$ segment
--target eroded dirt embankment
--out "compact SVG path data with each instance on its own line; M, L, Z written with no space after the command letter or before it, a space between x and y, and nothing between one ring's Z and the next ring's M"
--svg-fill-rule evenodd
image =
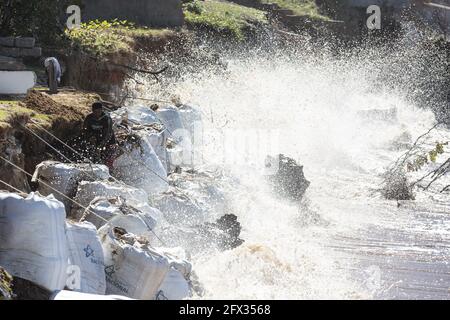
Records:
M49 145L58 149L62 148L52 134L63 141L70 141L78 136L85 116L90 112L90 105L95 101L99 100L100 96L96 94L78 91L64 90L55 95L50 95L43 91L32 90L23 101L16 101L12 103L0 103L0 111L2 116L0 120L0 154L7 159L32 174L37 164L45 160L61 157ZM30 191L29 179L31 178L3 160L0 160L0 179L25 192ZM2 184L1 189L11 189Z

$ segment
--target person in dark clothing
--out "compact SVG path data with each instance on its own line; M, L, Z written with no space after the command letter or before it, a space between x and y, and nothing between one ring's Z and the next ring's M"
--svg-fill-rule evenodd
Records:
M113 123L111 117L103 110L103 106L101 102L95 102L92 106L92 113L86 116L83 126L83 136L86 143L92 151L91 157L94 162L99 163L103 163L112 168L117 147L116 141L113 129Z

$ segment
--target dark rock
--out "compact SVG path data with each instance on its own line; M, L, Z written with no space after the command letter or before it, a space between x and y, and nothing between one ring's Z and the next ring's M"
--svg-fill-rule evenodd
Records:
M277 158L268 157L266 161L266 168L272 168L276 170L269 175L268 174L268 179L274 191L279 195L295 201L300 201L305 193L310 184L310 183L305 177L303 171L303 166L298 165L293 159L280 154ZM277 163L279 167L276 167Z
M13 47L14 47L15 43L15 38L13 37L0 37L0 46Z
M49 300L52 294L52 292L47 289L36 284L28 280L17 277L14 277L13 282L13 290L16 300Z
M15 38L15 46L21 48L33 48L35 45L35 38L29 37L19 37Z
M243 244L245 241L239 238L241 231L241 225L238 221L236 216L232 214L226 214L220 218L214 223L206 223L200 226L199 227L199 233L203 235L208 242L213 242L219 249L226 250L232 249L237 247Z
M6 270L1 267L0 268L0 300L11 300L13 297L12 288L11 290L13 278L12 277Z

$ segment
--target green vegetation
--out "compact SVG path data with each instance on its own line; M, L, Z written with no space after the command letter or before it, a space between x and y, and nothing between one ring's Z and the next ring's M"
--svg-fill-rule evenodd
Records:
M69 4L77 4L78 0L4 0L0 0L0 36L35 36L39 42L45 44L55 44L62 40L63 37L57 17L61 15Z
M187 25L194 27L204 27L209 28L215 31L231 35L240 40L244 40L246 31L250 26L257 24L267 24L267 19L265 13L263 11L227 2L222 2L213 0L203 1L194 0L184 4L184 12Z
M10 274L6 272L6 270L1 267L0 268L0 301L3 300L11 300L13 294L12 289L12 283L13 279L11 275Z
M435 163L439 155L443 154L444 152L444 147L448 145L450 143L448 142L436 142L436 146L431 150L425 153L417 155L413 160L407 161L406 166L407 171L410 172L414 172L418 171L425 165L431 163L429 162Z
M83 23L81 27L65 31L67 37L71 40L72 44L91 54L102 56L115 52L122 51L127 52L132 50L135 39L145 37L154 38L163 37L173 33L173 31L166 29L153 29L145 27L138 27L133 23L126 21L120 21L116 19L111 21L104 21L94 20L87 23Z
M313 19L322 20L328 20L329 18L324 16L319 13L318 7L314 0L254 0L262 4L273 3L278 4L280 8L284 9L288 9L293 11L295 15L305 16L309 17Z
M15 115L26 115L33 119L45 124L51 122L51 116L43 114L38 113L35 111L22 106L22 104L18 101L13 100L9 101L0 100L0 122L9 122L11 118Z

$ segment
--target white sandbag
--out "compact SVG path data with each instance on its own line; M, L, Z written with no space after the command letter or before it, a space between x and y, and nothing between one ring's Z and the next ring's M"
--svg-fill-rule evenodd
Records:
M114 176L133 186L144 189L149 195L156 194L166 191L168 187L167 176L167 171L153 149L148 137L148 134L143 130L133 131L138 141L133 142L126 142L122 149L123 150L123 154L117 157L114 164Z
M179 146L172 146L171 148L167 148L167 158L166 162L168 173L172 173L176 171L177 167L188 166L190 161L185 161L185 151Z
M148 106L132 106L126 108L126 116L129 121L132 122L146 125L156 123L160 123L160 122L155 112Z
M98 229L104 225L110 220L114 217L122 214L120 207L122 203L119 197L109 198L97 197L89 204L88 211L85 216L85 220L91 223Z
M150 225L140 216L135 214L131 214L125 215L121 214L114 217L105 225L99 229L99 233L103 232L103 228L118 227L122 228L126 230L131 233L135 234L137 236L143 237L150 241L150 240L154 240L152 231L155 225Z
M171 267L159 289L157 295L156 300L182 300L191 297L191 288L188 282L179 271Z
M42 183L40 183L38 189L39 193L46 196L52 194L59 200L65 204L66 212L70 212L71 205L72 205L71 201L53 190L50 187L55 189L71 199L75 196L78 183L82 181L90 181L107 179L110 177L108 167L102 165L80 164L70 164L53 161L45 161L36 166L32 181L36 182L41 180L50 186L48 187Z
M162 217L162 213L158 210L149 206L148 204L144 203L132 206L126 203L120 198L106 198L96 197L91 203L88 208L88 212L85 217L85 220L91 222L98 230L107 223L112 226L121 227L134 234L146 237L149 239L153 238L153 233L151 232L155 227L158 220Z
M101 232L101 239L104 251L106 268L105 268L107 283L106 294L117 294L124 295L131 298L145 300L155 300L157 292L169 270L169 262L167 258L155 251L147 247L141 248L129 244L124 241L117 238L114 232L115 228L110 228L105 232ZM128 234L128 238L133 236Z
M147 203L148 199L148 195L144 190L136 188L119 183L107 181L96 181L92 182L88 181L83 181L78 184L77 192L75 198L75 200L84 207L88 207L92 200L93 200L97 197L109 198L120 197L126 200L131 205L143 203ZM79 208L77 205L73 205L71 215L75 220L79 220L83 216L84 210L83 208Z
M65 300L74 301L79 300L84 301L95 300L99 301L100 300L135 300L124 296L114 295L100 295L83 293L65 290L58 290L53 293L49 300Z
M207 221L207 212L200 207L198 203L192 198L188 196L180 190L174 187L170 187L169 191L165 192L165 193L154 197L154 206L162 212L166 220L170 223L178 225L181 224L187 226L197 225Z
M80 273L80 278L78 284L80 288L70 288L79 292L105 295L106 283L104 267L104 260L103 249L97 234L97 230L94 225L88 222L84 222L82 223L66 223L66 231L69 253L69 258L70 264L79 267Z
M165 255L168 259L171 267L180 272L187 281L192 273L192 264L187 261L186 255L186 251L180 247L166 248L158 247L158 251Z
M66 284L68 264L68 257L67 242L65 232L65 220L66 216L64 205L52 196L43 197L37 193L30 193L25 199L14 193L0 193L0 265L13 275L33 282L49 290L62 290Z
M188 105L183 105L178 108L178 109L182 122L184 128L189 131L191 138L195 137L197 138L201 138L197 136L201 134L202 120L202 115L200 111L193 107ZM201 131L199 132L195 132L196 130Z
M187 135L189 135L189 131L187 131L183 124L183 122L179 111L177 107L172 106L168 106L163 108L158 109L156 114L169 133L172 138L174 138L181 135L181 131L186 131Z
M167 139L168 135L166 131L158 132L154 130L147 130L147 136L148 140L163 166L167 173L168 168L168 164L167 143Z

